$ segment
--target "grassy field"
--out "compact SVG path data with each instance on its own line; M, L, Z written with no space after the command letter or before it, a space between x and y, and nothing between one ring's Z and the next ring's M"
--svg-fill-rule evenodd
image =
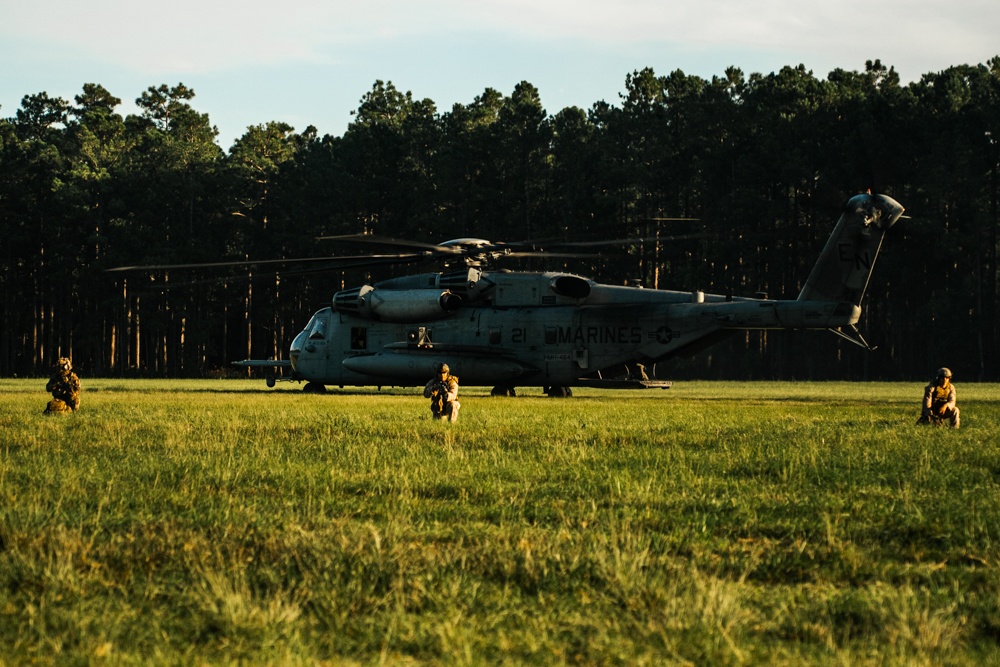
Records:
M85 379L82 410L70 416L44 416L44 380L0 380L0 664L196 664L236 662L278 664L837 664L879 665L1000 664L1000 385L958 384L964 427L957 431L914 426L922 385L862 383L678 383L671 391L619 392L577 391L574 399L547 399L534 389L517 398L493 398L483 389L464 389L460 423L433 422L418 390L345 390L306 396L288 384L268 391L261 381L124 381Z

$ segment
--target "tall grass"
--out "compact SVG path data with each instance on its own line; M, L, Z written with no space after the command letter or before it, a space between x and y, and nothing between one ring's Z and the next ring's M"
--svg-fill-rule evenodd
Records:
M1000 385L958 385L964 425L960 431L914 426L922 387L904 384L680 383L672 390L623 393L577 391L573 399L492 398L483 390L465 389L460 423L432 422L426 402L413 390L346 390L318 396L241 381L85 381L82 410L70 416L43 416L44 381L0 380L0 663L368 663L511 664L1000 664Z

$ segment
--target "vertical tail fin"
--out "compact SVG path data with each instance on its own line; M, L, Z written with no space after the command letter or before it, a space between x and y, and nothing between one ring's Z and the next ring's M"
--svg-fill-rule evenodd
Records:
M849 302L859 307L863 297L885 233L900 217L905 209L897 202L886 195L861 194L850 199L833 232L799 295L798 300Z

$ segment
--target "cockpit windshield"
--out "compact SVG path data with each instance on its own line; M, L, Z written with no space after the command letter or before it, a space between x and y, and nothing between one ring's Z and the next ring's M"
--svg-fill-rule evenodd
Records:
M327 326L328 318L327 313L316 313L311 319L307 325L305 330L311 340L321 340L325 338L327 331Z

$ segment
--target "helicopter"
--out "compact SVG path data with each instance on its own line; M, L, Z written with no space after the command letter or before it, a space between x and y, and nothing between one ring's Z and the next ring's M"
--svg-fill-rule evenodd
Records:
M444 258L445 270L396 277L336 292L330 305L315 312L291 344L287 360L245 360L233 362L235 366L264 369L269 388L279 380L303 382L306 392L324 392L327 386L422 386L443 362L468 386L492 386L492 395L516 395L517 387L540 387L549 396L564 397L580 386L629 389L669 388L672 382L648 378L644 368L679 355L690 355L718 342L736 330L828 330L863 348L872 349L857 329L862 301L885 234L903 216L904 208L887 195L866 193L851 197L796 300L780 300L603 284L573 273L489 270L489 260L519 253L513 246L467 237L436 245L406 242L415 251L402 255L369 255L370 262L382 263ZM367 240L361 236L323 238ZM385 243L405 243L389 239L368 239Z

